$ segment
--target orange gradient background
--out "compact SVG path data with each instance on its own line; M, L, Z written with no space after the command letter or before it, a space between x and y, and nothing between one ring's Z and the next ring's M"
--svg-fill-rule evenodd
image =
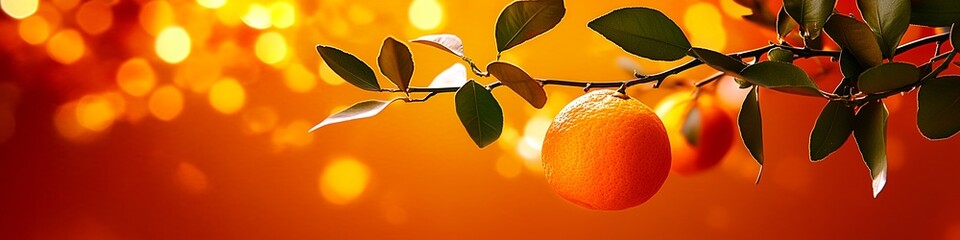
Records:
M504 108L505 126L500 141L480 150L472 143L456 117L452 94L441 94L424 103L395 103L375 118L333 125L307 135L306 130L332 113L363 99L389 99L396 95L358 90L335 75L314 51L315 44L335 45L374 65L380 44L387 35L410 40L425 34L450 33L462 37L467 55L482 65L496 59L494 27L499 11L511 1L400 0L394 1L356 0L1 0L4 14L0 15L0 218L2 239L622 239L960 239L960 178L960 139L930 142L916 129L916 91L887 99L891 115L888 129L889 183L877 199L872 198L869 174L852 140L822 163L810 163L807 154L809 133L825 101L761 89L767 163L759 186L753 183L759 168L738 141L719 167L695 176L670 175L660 192L644 205L618 212L590 211L565 202L547 188L538 157L545 128L564 105L583 93L580 89L548 86L548 105L537 111L503 87L493 92ZM588 21L620 7L643 6L659 9L678 23L695 45L729 53L759 47L776 38L773 31L738 18L749 11L730 0L620 1L566 0L567 16L554 30L504 53L501 59L519 65L535 77L600 81L629 79L632 73L620 65L633 62L645 73L659 72L682 62L655 62L632 57L585 26ZM458 59L428 46L411 45L417 65L412 85L424 86ZM699 80L714 73L704 66L668 79L664 88L652 91L648 85L634 87L629 93L652 106L669 93L684 90L670 83ZM840 80L839 70L827 59L798 60L826 91ZM745 93L727 78L711 91L734 118ZM920 63L932 56L934 46L925 46L896 59ZM903 42L944 30L910 27ZM839 12L856 13L855 0L839 0ZM770 1L770 11L779 9L780 1ZM954 66L946 74L959 73Z

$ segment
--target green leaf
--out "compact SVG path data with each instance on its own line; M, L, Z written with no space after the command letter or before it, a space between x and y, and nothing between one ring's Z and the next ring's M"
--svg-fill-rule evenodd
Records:
M464 48L463 43L461 39L455 35L449 34L439 34L435 35L430 35L424 36L410 41L416 43L422 44L434 47L450 53L462 58L464 57Z
M746 147L758 164L763 165L764 159L762 127L762 120L760 112L758 93L758 87L754 86L744 100L738 118L738 124L741 136Z
M784 8L781 8L778 14L777 19L777 25L778 39L782 39L790 34L798 25L794 20L790 18L788 14Z
M316 48L323 60L335 73L348 82L364 90L379 91L380 87L377 81L376 76L371 68L361 60L353 55L331 46L317 45Z
M917 119L920 132L929 139L946 139L951 137L960 132L960 76L949 76L929 80L920 88L918 98L918 112Z
M491 93L483 86L471 80L462 86L456 93L455 98L456 110L458 117L472 139L478 147L482 148L497 140L502 132L503 126L503 113L501 107Z
M701 124L702 117L698 106L694 105L687 114L682 127L681 132L684 138L689 145L696 147L699 143L701 128L702 122Z
M741 78L740 73L747 65L738 59L731 57L715 51L707 49L694 47L689 50L689 55L698 59L713 68L726 74L739 78Z
M312 132L322 127L333 124L348 121L372 117L378 114L383 110L391 103L402 98L395 98L390 100L370 100L359 102L347 108L328 117L318 124L311 128L308 132Z
M849 51L843 51L842 49L840 56L839 62L840 68L842 74L845 78L856 79L860 76L864 70L863 66L859 62L856 57L852 55Z
M880 64L883 58L880 46L869 27L866 24L855 19L844 15L834 14L827 22L824 29L829 36L844 50L854 55L862 66L869 68Z
M783 92L799 94L809 96L822 96L822 94L811 78L801 69L794 65L787 63L772 61L766 61L746 67L741 73L745 80L757 85Z
M406 93L413 75L414 69L414 64L412 54L407 46L403 43L391 37L389 37L384 40L378 57L378 61L381 73L397 86L400 90Z
M538 109L542 108L545 104L547 100L547 96L541 84L530 76L523 70L516 66L506 62L492 62L487 67L488 72L500 80L500 82L508 87L519 95L534 107Z
M435 77L428 87L431 88L445 88L456 87L458 88L467 82L467 71L466 66L460 63L454 63L453 65L439 74Z
M661 12L653 9L638 7L615 10L590 22L588 26L629 53L642 57L654 60L667 61L673 61L683 58L692 46L678 25Z
M768 57L771 61L775 61L787 63L792 63L794 60L794 55L791 51L778 47L770 49L767 53Z
M858 6L863 16L864 20L873 32L876 39L881 48L882 53L885 58L891 58L895 52L903 35L906 31L910 21L910 0L857 0Z
M859 110L855 117L856 125L854 131L854 135L861 154L871 174L873 190L873 195L875 199L885 186L887 175L886 136L886 128L888 116L888 112L882 101L868 103Z
M822 110L811 133L810 140L810 154L811 160L815 162L823 159L841 147L853 131L855 112L853 107L847 106L844 102L838 101L830 101Z
M887 63L868 69L862 73L858 79L858 87L861 92L872 94L881 93L914 84L920 79L919 73L919 69L915 66L911 64L899 62Z
M496 24L496 29L495 33L497 42L498 52L502 52L520 44L548 31L557 25L565 15L565 8L562 0L524 0L514 2L509 5L501 12Z
M952 0L915 0L911 2L911 8L910 23L915 24L933 27L944 27L949 26L954 23L960 22L960 1Z
M951 33L950 40L951 38L951 43L953 48L956 49L960 48L960 23L956 23L954 24L953 24L950 31Z
M819 37L821 29L823 29L824 24L832 13L836 4L836 0L783 0L783 7L789 16L790 16L799 24L801 33L802 36L807 39L815 39Z

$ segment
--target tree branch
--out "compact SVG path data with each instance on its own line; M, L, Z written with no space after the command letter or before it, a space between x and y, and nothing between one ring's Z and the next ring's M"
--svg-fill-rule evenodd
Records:
M653 88L658 88L667 77L671 76L704 64L700 59L694 59L667 70L651 75L644 75L631 79L620 81L585 81L550 79L537 79L542 86L552 85L584 88L586 90L593 88L617 88L622 87L626 88L640 84L655 82ZM772 43L766 46L750 50L728 54L728 56L741 60L751 58L758 59L771 49L778 47L793 52L798 58L829 57L836 59L840 57L840 51L826 50L819 50L796 47L784 44ZM900 46L896 50L895 55L901 54L918 47L932 43L941 43L949 40L949 33L942 33L913 41ZM920 81L914 86L897 90L904 90L878 95L870 95L862 98L852 99L833 94L824 94L827 99L849 101L860 103L881 98L905 91L911 90L924 81ZM460 87L431 88L427 87L410 87L407 92L414 93L429 93L426 97L415 102L425 101L434 95L442 93L456 92ZM469 64L475 75L482 77L490 77L489 73L481 70L470 58L465 57L462 59ZM491 90L503 85L499 80L485 86ZM386 88L378 91L396 93L404 91L397 89ZM931 61L944 58L946 53L936 57ZM714 81L720 77L711 77L710 81ZM702 82L697 87L704 85L710 82Z

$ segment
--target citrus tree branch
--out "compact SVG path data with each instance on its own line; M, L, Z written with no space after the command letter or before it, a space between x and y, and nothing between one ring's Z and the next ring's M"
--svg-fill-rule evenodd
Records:
M537 79L542 86L552 85L584 88L585 91L594 88L626 88L641 84L654 82L653 88L658 88L666 78L704 64L700 59L694 59L670 69L651 75L639 75L635 78L622 81L584 81L553 79ZM773 48L780 48L790 51L800 58L825 57L830 57L834 60L838 59L841 51L827 50L819 50L802 47L796 47L784 44L776 44L772 43L766 46L750 50L728 54L728 56L738 59L757 59ZM921 85L925 81L920 81L916 84L892 91L888 93L867 96L859 98L853 98L828 93L823 96L828 99L848 101L855 103L861 103L886 97L902 92L909 91ZM933 43L941 44L949 39L949 33L942 33L913 41L900 46L896 49L895 56L921 46ZM456 92L460 87L410 87L406 92L415 93L428 93L427 97L407 102L424 102L436 94ZM462 59L469 64L475 75L482 77L490 77L489 73L481 70L470 58L465 57ZM698 83L696 87L701 87L720 78L713 76ZM485 87L492 90L503 85L499 80L485 86ZM396 93L404 91L398 89L385 88L378 91L383 92L391 92ZM944 58L948 54L942 54L932 58L931 62Z

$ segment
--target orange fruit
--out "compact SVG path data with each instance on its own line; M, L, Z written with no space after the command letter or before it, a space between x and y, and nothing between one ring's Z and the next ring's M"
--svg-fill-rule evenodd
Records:
M548 128L542 147L542 159L546 179L552 190L565 199L578 205L591 209L602 210L619 210L636 206L645 202L658 192L668 176L671 158L668 138L662 123L653 110L644 104L621 93L610 90L598 90L586 94L576 99L563 108Z
M710 95L702 95L694 101L690 92L678 92L667 97L657 105L656 112L664 121L670 141L673 156L671 169L675 172L682 174L692 174L702 172L715 166L723 159L731 147L734 136L733 120L720 105L717 99Z

